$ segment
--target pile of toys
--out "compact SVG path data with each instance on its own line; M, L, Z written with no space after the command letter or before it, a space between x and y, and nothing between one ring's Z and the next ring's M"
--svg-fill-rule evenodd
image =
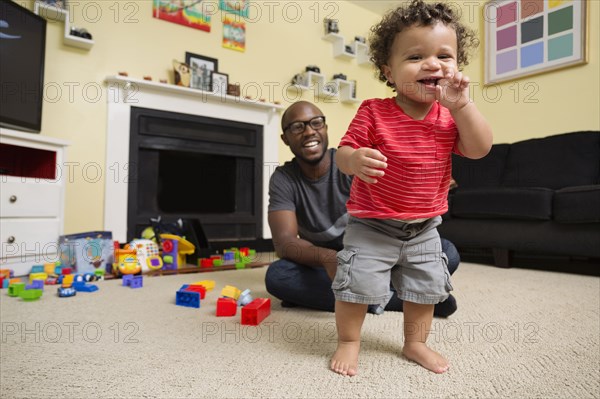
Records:
M218 267L226 265L234 265L236 269L241 269L245 268L247 264L252 263L256 258L256 251L247 247L238 248L233 246L232 248L224 250L222 255L217 254L209 256L211 258L202 258L198 259L198 266L202 268L209 268Z
M60 262L55 262L42 265L33 265L28 278L29 284L26 285L20 278L14 278L13 271L9 269L0 269L0 288L8 288L8 295L12 297L19 297L26 301L34 301L41 298L45 285L62 285L57 290L58 297L67 297L74 296L77 291L92 292L99 290L97 286L89 283L90 282L104 279L104 270L97 270L93 273L77 274L72 274L72 269L62 266Z
M249 289L241 290L234 286L226 285L221 291L221 296L217 299L216 312L216 317L230 317L236 315L238 306L242 307L241 314L241 325L258 325L270 314L271 306L270 298L261 298L253 299ZM201 300L205 298L207 292L215 288L215 282L211 280L203 280L190 284L184 284L176 293L176 305L188 307L200 308Z

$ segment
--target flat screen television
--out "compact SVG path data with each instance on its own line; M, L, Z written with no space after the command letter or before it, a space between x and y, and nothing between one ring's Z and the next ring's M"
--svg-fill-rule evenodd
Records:
M43 96L46 32L46 20L11 0L0 0L0 126L31 132L40 132L41 128Z

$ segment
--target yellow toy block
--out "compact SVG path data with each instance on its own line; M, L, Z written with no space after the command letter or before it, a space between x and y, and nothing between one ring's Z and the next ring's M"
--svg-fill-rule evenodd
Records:
M235 299L237 301L241 293L241 291L237 288L233 286L227 285L222 289L221 294L221 296Z
M215 286L215 281L213 280L203 280L190 284L193 285L201 285L205 287L206 291L211 291Z
M44 271L48 276L52 276L56 275L56 271L55 273L56 267L56 263L45 263L44 266Z
M10 278L11 270L9 269L0 269L0 277L3 277L8 279Z
M70 275L64 275L62 282L62 287L65 288L71 287L74 279L74 275L72 274L68 274Z
M34 279L35 280L41 280L46 281L47 277L48 279L48 274L46 273L31 273L29 276L29 282L32 283Z
M9 279L9 285L12 284L16 283L20 283L21 281L21 279L19 278L11 278L13 279Z

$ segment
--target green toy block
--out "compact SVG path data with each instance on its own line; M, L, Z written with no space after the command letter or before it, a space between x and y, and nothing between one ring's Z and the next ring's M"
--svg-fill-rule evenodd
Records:
M19 296L25 301L34 301L39 299L42 295L43 291L39 289L30 289L28 290L24 290L20 292Z
M256 250L254 249L249 249L248 254L248 256L254 257L256 254Z
M16 297L20 295L21 292L25 290L25 283L13 283L9 285L8 290L8 295L12 297Z
M235 265L236 269L244 269L246 264L243 262L236 262Z
M213 261L213 265L216 266L222 266L223 264L223 260L221 259L216 259Z
M242 262L246 264L247 263L252 263L253 257L251 256L243 256L241 260Z
M106 270L98 269L94 271L94 274L97 276L101 277L105 275L105 271Z

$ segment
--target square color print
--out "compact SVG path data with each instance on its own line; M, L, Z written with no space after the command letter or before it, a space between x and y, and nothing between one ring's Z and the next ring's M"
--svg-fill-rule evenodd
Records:
M588 0L490 0L484 7L485 39L485 84L492 84L550 71L587 62L587 14Z

